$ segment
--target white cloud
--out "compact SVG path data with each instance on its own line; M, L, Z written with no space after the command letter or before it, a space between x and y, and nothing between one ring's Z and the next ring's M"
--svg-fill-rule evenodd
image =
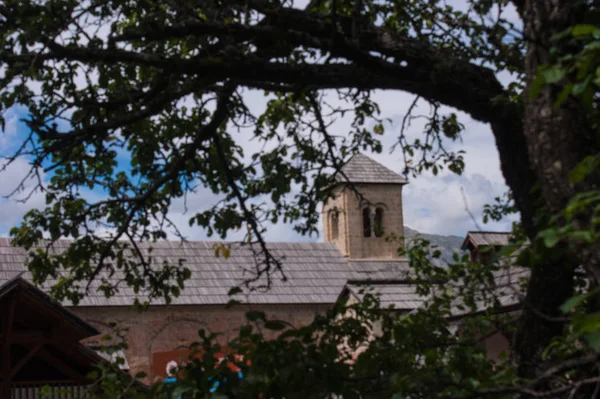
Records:
M37 178L31 177L24 181L22 189L9 198L5 197L19 187L19 185L27 175L30 169L29 163L24 158L18 158L3 171L0 174L0 235L6 236L11 228L19 223L27 211L36 208L42 208L45 204L45 199L43 193L38 190L31 192L37 184ZM29 195L27 202L22 201ZM5 163L0 163L1 169ZM43 174L40 178L44 179Z
M177 226L181 234L188 240L220 240L216 234L209 238L205 229L196 225L190 226L188 220L197 213L208 209L216 204L219 200L219 196L205 190L198 190L197 192L189 194L186 200L182 198L175 200L169 210L169 217L173 223ZM264 238L269 241L291 241L295 242L316 241L317 237L303 236L293 230L290 224L279 223L275 225L269 225ZM228 235L227 240L234 241L244 239L246 231L241 229L240 231L233 231ZM173 231L169 231L169 236L175 240L176 236Z
M500 164L494 138L489 126L474 120L464 113L444 107L441 112L456 112L460 121L466 127L461 140L453 143L449 143L448 148L453 151L462 150L466 151L464 158L466 165L462 177L445 171L434 177L429 171L415 178L410 178L403 195L403 209L405 224L423 233L465 235L468 230L477 230L476 223L484 230L508 230L514 218L498 223L490 223L485 226L482 222L483 205L492 203L495 197L502 195L508 189L500 169ZM389 154L390 148L397 140L403 118L413 99L411 95L386 91L376 93L376 99L382 108L382 117L391 119L392 123L381 138L384 149L382 154L367 154L396 172L401 172L404 166L402 155L399 149ZM416 120L408 130L407 135L411 140L422 135L424 121ZM422 104L415 110L415 114L426 114L429 108ZM474 216L475 222L465 208L465 198L469 209Z
M15 142L17 138L19 129L22 124L20 120L21 116L24 111L24 107L18 106L19 107L14 107L7 111L3 115L5 122L4 129L0 131L0 156L7 156L12 155L11 151L15 151L16 147Z
M466 211L461 190L462 186L470 209L480 223L483 205L492 202L494 198L507 190L501 173L493 136L488 126L473 120L463 113L458 113L460 120L465 126L463 141L451 144L449 148L466 150L466 168L463 176L454 176L446 172L435 177L427 173L411 180L404 190L404 213L406 225L424 233L453 234L463 235L476 227ZM398 150L390 155L389 150L397 139L402 119L414 97L405 93L386 91L377 91L373 98L379 103L382 117L392 119L393 123L381 138L384 148L384 153L370 156L398 173L403 169L402 156ZM188 221L195 213L215 204L219 198L205 189L188 195L186 212L183 199L176 200L170 209L169 215L187 239L200 240L208 238L205 230L197 226L189 227ZM44 207L43 195L37 192L25 205L12 199L0 199L0 234L6 235L11 226L18 224L27 209ZM293 231L290 225L279 224L269 227L266 238L272 241L315 241L317 237L304 237ZM26 160L20 160L0 175L1 191L7 192L29 170ZM262 143L253 139L252 129L244 129L233 135L241 143L247 157L262 148ZM249 91L244 95L253 112L258 114L264 109L267 99L258 91ZM15 145L20 137L15 113L4 137L9 138L7 145ZM335 123L330 130L334 135L348 135L348 117ZM416 137L422 133L422 122L415 122L409 131L410 137ZM486 229L507 229L509 222L501 224L485 226ZM243 237L243 232L231 235L228 239L239 239ZM424 113L429 109L423 104L417 111Z
M480 223L482 205L492 202L493 198L506 191L506 186L500 170L498 156L489 126L473 120L463 113L458 113L466 128L463 142L450 145L453 150L460 148L466 150L466 168L463 176L453 176L446 173L436 177L426 173L410 181L404 193L404 212L406 224L422 232L445 234L463 234L468 230L474 228L474 224L466 211L461 187L469 207ZM382 138L385 153L372 156L378 161L398 172L403 168L401 152L389 154L389 150L397 138L400 122L414 97L410 94L394 91L376 91L374 97L381 109L381 117L393 119L394 123ZM176 200L170 210L170 216L188 239L207 239L206 232L200 227L189 227L188 221L195 213L217 202L218 197L209 192L202 190L187 197L187 210L183 207L183 199ZM18 196L10 199L0 198L0 235L6 235L11 227L18 224L27 210L45 206L43 194L38 191L32 195L27 204L17 201ZM7 155L19 145L26 127L18 120L26 111L22 108L15 107L5 114L6 126L0 137L0 155ZM5 171L0 174L0 194L8 194L25 175L29 169L27 161L19 158ZM315 240L315 237L303 237L293 231L290 225L279 224L268 228L267 239L275 241L294 241ZM251 129L244 129L233 135L243 146L247 160L252 153L260 150L264 144L254 139ZM267 99L260 91L249 90L244 93L244 98L252 111L258 115L265 107ZM332 133L343 136L347 135L350 121L346 118L337 122L331 129ZM506 18L520 26L520 20L514 7L509 4L504 10ZM465 0L451 0L450 4L465 11L468 5ZM409 132L412 137L419 135L422 125L415 123ZM499 77L505 84L513 78L507 72ZM307 0L294 1L294 7L302 8L307 4ZM508 222L485 228L508 228ZM104 26L98 36L105 37L108 29ZM77 76L78 87L84 83L82 76ZM30 88L39 93L39 83ZM26 187L31 188L36 182L28 181ZM244 234L238 233L229 238L239 238ZM119 153L119 161L128 161ZM188 98L185 104L194 106ZM428 111L423 105L418 111Z
M494 197L502 194L505 190L505 186L498 182L494 182L480 174L473 174L469 176L422 177L413 184L406 186L404 193L404 212L405 224L416 230L424 233L464 235L467 231L482 228L488 230L507 230L510 226L511 220L499 223L482 224L482 211L485 204L492 202ZM473 219L469 213L473 214Z

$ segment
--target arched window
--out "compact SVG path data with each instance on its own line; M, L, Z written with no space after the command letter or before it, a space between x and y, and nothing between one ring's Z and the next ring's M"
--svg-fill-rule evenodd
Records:
M329 220L330 218L330 233L331 239L337 239L339 234L339 226L338 228L339 217L337 209L336 210L331 210Z
M375 237L382 237L384 233L383 226L383 216L384 212L383 208L378 207L375 211L374 224L374 233Z
M362 212L363 222L363 233L364 237L371 237L371 213L370 208L366 207L367 208L364 208Z

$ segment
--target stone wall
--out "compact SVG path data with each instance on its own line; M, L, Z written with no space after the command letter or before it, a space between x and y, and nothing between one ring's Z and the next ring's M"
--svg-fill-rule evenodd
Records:
M348 216L345 202L346 198L340 186L333 191L334 197L328 199L322 208L322 216L323 238L324 242L333 242L341 253L345 256L349 256L348 242L349 238L348 233L350 229L348 225ZM331 212L337 212L338 216L338 234L337 238L332 237L331 224Z
M69 309L105 334L114 335L114 329L110 324L115 323L121 328L126 330L126 339L129 346L126 355L132 376L143 370L149 376L143 382L152 381L151 369L152 353L185 348L198 340L198 330L203 329L224 334L220 340L224 343L237 336L238 329L246 322L245 314L250 308L246 306L238 306L228 310L224 306L155 306L144 312L136 312L124 307L74 307ZM252 309L264 311L268 318L283 320L297 326L309 324L317 313L325 311L330 305L255 305ZM95 337L87 341L99 343L101 337Z
M366 185L357 185L356 189L364 198L360 198L356 193L347 190L347 205L350 218L348 222L350 226L357 226L351 231L349 243L350 258L382 259L400 258L397 249L401 246L400 242L389 241L385 238L393 233L398 236L403 236L402 191L402 185L378 184L370 184ZM383 227L384 233L383 237L364 237L363 232L362 209L366 206L384 208Z

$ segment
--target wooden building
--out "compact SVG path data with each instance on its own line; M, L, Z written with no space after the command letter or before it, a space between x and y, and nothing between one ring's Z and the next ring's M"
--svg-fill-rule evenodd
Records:
M0 286L1 339L0 344L0 398L23 399L37 398L43 386L49 386L51 394L60 397L77 398L84 394L86 385L90 383L87 376L103 358L97 353L79 342L84 339L99 334L98 330L58 303L52 300L42 291L19 276L7 281Z

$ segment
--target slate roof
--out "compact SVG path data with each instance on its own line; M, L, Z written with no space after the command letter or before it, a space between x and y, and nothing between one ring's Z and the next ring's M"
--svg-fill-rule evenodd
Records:
M382 309L392 308L398 310L413 311L426 305L428 298L417 294L415 285L408 280L400 280L396 281L350 281L345 287L342 295L349 293L362 302L366 295L370 294L378 297ZM526 282L530 274L529 269L516 266L511 266L493 272L493 282L488 286L479 286L475 294L476 306L475 313L480 312L493 305L493 298L498 299L500 308L506 311L518 308L525 295ZM454 317L459 317L474 313L471 308L464 305L462 297L458 297L451 303L451 312Z
M336 176L336 180L341 182L358 183L372 183L395 184L405 184L408 182L405 178L374 160L367 156L360 153L357 153L352 156L342 168L343 175L339 173Z
M415 286L412 284L400 281L396 282L388 282L377 283L369 282L351 282L346 285L345 290L355 296L359 301L363 301L367 294L375 296L379 299L381 308L387 309L391 307L396 310L413 310L423 305L426 298L417 294Z
M492 272L493 280L487 285L480 284L475 290L475 313L480 312L494 305L493 298L498 300L500 308L504 311L510 311L518 308L525 296L526 284L530 275L530 269L510 264L516 255L514 254L500 261L501 269ZM417 294L415 285L411 283L409 270L408 266L403 273L394 273L402 278L394 280L364 281L349 281L346 285L342 294L350 293L362 302L366 294L377 295L382 308L388 308L393 307L394 309L412 311L425 306L428 298ZM451 304L451 312L454 317L459 317L473 313L471 307L465 307L461 297L457 297ZM370 270L386 270L384 266L385 262L380 262L379 267L371 266Z
M267 291L246 291L233 298L243 302L257 304L334 304L348 280L387 279L401 279L408 267L406 261L358 261L348 262L332 243L269 243L268 245L275 257L281 258L287 281L281 281L281 274L272 275L272 287ZM185 288L179 297L174 299L172 303L176 305L224 305L232 298L227 294L230 288L241 284L251 278L256 266L251 248L233 243L198 241L162 241L152 244L153 249L151 254L153 262L160 265L165 261L176 266L179 259L183 259L183 264L192 271L191 279L186 282ZM23 248L11 247L9 238L0 238L0 284L26 270L27 253ZM113 297L105 298L103 294L93 290L99 286L99 282L93 282L91 291L85 299L80 302L79 306L130 306L136 296L131 288L123 288ZM231 256L227 259L222 257L216 258L214 247L217 243L231 245ZM67 246L69 242L65 240L56 243L58 251ZM143 253L148 254L148 244L140 244ZM26 272L24 278L31 279L30 273ZM115 273L114 279L120 278L119 273ZM54 283L48 280L48 285Z
M476 247L483 246L508 246L510 242L511 232L492 232L476 231L472 231L467 233L467 235L462 245L461 249L466 249L470 243Z
M519 307L525 296L526 282L529 278L530 274L530 270L519 266L511 266L493 272L493 284L488 286L481 285L475 295L476 312L480 312L494 305L491 298L497 298L500 308L507 310ZM472 312L471 308L465 307L461 298L456 298L452 304L451 312L455 316L461 316Z

